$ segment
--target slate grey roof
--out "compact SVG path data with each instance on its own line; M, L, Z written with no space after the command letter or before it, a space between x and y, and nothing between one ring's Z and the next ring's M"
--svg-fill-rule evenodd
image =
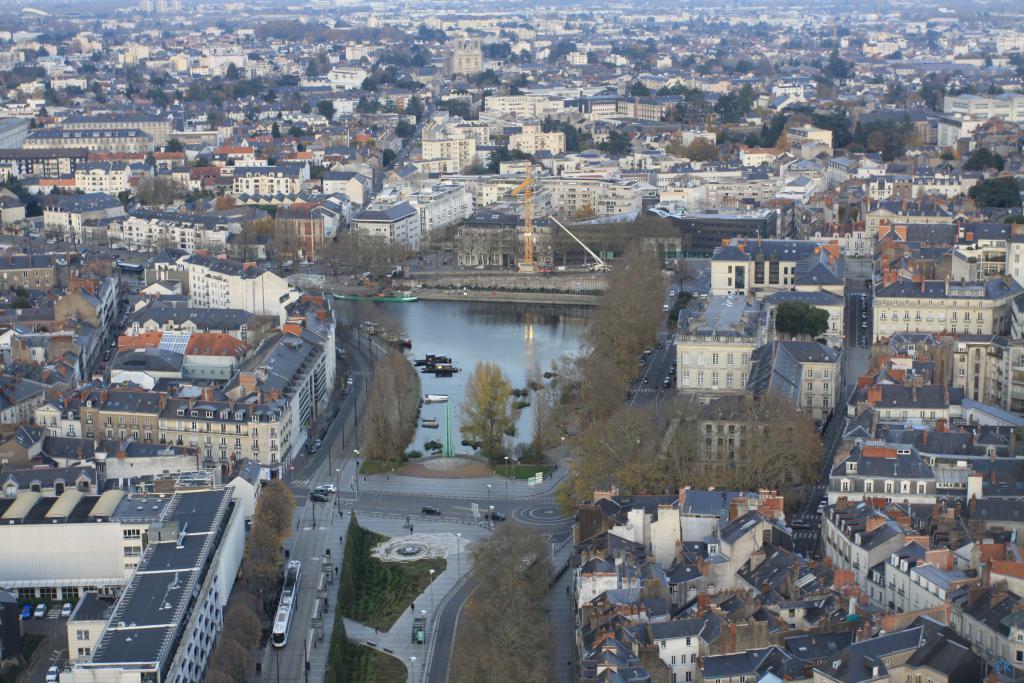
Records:
M858 683L874 680L878 676L873 672L876 668L880 674L888 671L883 659L894 654L915 651L924 643L924 628L916 627L857 642L848 647L836 660L825 663L817 668L828 676L844 683Z
M416 210L410 206L407 202L403 202L390 206L364 209L352 219L353 221L382 222L395 222L416 214Z

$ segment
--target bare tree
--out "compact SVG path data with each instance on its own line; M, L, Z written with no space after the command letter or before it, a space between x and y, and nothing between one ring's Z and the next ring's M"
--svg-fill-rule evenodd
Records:
M168 177L154 176L147 176L140 179L136 192L136 196L140 204L147 206L165 206L176 200L184 198L188 193L184 186Z
M258 503L254 515L259 522L265 525L282 541L290 535L292 529L291 524L296 504L294 496L288 487L279 479L263 482Z
M550 665L552 643L546 612L546 595L551 572L549 547L541 534L522 526L511 523L501 526L492 537L474 543L472 554L474 570L483 589L474 591L465 609L459 635L460 647L456 649L454 665L456 683L503 683L508 680L523 683L547 683L555 678Z
M236 683L244 683L248 680L252 667L253 662L252 657L246 649L231 637L221 637L210 659L210 668L220 672Z
M261 633L261 627L259 617L243 600L232 600L225 611L224 624L224 632L229 633L240 644L247 649L252 650L259 644Z
M416 410L419 404L419 394L415 372L403 355L395 351L390 351L381 366L374 373L367 404L367 419L362 452L368 460L383 462L398 462L415 433Z

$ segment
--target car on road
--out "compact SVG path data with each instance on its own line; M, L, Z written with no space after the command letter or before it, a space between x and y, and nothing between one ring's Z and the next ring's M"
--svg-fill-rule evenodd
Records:
M664 304L662 307L662 311L664 312L668 312L670 309L669 305L668 304Z
M337 492L337 488L335 484L329 483L325 484L322 484L316 487L315 491L324 493L329 494L333 494Z
M47 612L47 605L44 603L40 603L35 607L34 614L34 618L40 619L45 617Z
M439 516L442 514L440 509L436 507L432 506L424 506L421 510L421 515L434 516Z
M59 679L60 667L56 665L53 665L48 668L46 675L46 683L56 683Z
M310 494L310 500L313 502L328 502L329 498L327 494L315 491Z
M60 615L61 618L69 618L73 610L73 607L71 603L64 603L61 608Z
M307 451L312 454L317 452L321 448L322 444L322 439L315 439L314 441L307 445Z
M489 512L484 514L485 519L496 522L501 521L506 521L507 517L504 513L497 511Z
M26 604L22 606L21 617L22 621L29 620L32 618L33 610L32 606L30 604Z

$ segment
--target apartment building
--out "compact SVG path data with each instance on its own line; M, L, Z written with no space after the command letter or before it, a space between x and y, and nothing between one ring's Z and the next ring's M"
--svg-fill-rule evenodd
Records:
M223 613L242 558L245 533L245 520L240 508L232 503L232 489L214 489L176 493L167 505L165 514L150 527L147 546L137 570L116 603L98 641L87 660L80 661L61 677L68 683L101 683L112 680L129 681L176 681L180 683L199 683L204 677L209 659L223 625ZM159 596L159 610L154 605L154 596Z
M219 215L198 215L156 210L136 209L132 215L111 223L108 229L108 238L111 243L130 250L155 251L168 247L193 253L198 249L220 254L226 251L229 238L242 230L238 221Z
M0 149L0 166L11 169L13 174L20 177L59 178L66 177L74 174L78 166L87 163L89 154L88 150L73 148L51 149L22 149Z
M52 290L56 282L56 264L53 256L48 254L14 254L9 251L0 256L0 291L6 292L15 287L45 291Z
M455 241L458 266L467 267L491 266L507 268L514 267L518 261L521 242L519 231L520 220L518 216L496 211L482 210L474 213L459 226Z
M630 220L641 212L643 197L640 184L635 181L600 178L544 177L536 182L550 192L552 210L562 216L583 217L620 217L624 220Z
M440 165L440 171L444 173L460 173L466 168L473 164L477 155L477 146L475 137L464 133L460 137L450 136L440 132L431 132L425 131L421 144L422 157L424 161L431 161Z
M458 225L472 214L473 207L472 199L463 185L452 183L440 183L417 189L407 196L408 203L419 213L420 231L421 238L428 238L437 232L454 225Z
M845 290L845 264L838 242L737 238L725 242L714 250L711 261L711 293L716 294L735 293L744 295L751 293L761 297L773 292L784 291L816 292L824 291L842 298Z
M225 309L240 309L256 315L269 316L283 320L285 304L298 296L291 289L286 280L271 272L258 267L255 263L234 261L226 258L194 254L180 258L177 263L180 270L184 270L188 276L190 305L200 308Z
M60 121L60 127L68 131L76 130L95 131L102 130L141 130L150 136L156 146L164 146L173 135L173 124L172 119L158 116L126 112L119 112L115 114L76 115L67 116Z
M868 576L871 568L885 561L906 543L906 535L901 527L894 521L865 501L841 501L827 506L822 518L821 534L826 557L831 559L836 570L852 570L857 584L864 592L868 591Z
M818 423L825 421L836 405L842 382L840 361L842 352L816 342L788 341L777 341L765 345L754 351L750 358L749 378L745 388L756 397L783 397Z
M540 124L528 124L521 127L520 131L509 135L508 150L518 151L531 155L541 151L547 151L553 154L560 154L565 152L565 135L562 131L545 132Z
M43 225L47 234L57 235L72 243L83 243L86 239L89 222L123 217L125 213L124 206L117 198L102 192L77 195L52 195L43 198Z
M303 183L309 179L309 165L287 164L272 166L249 166L235 167L232 177L232 195L255 195L298 194L302 189Z
M352 218L350 229L355 233L380 239L390 244L403 244L413 251L418 250L421 236L420 213L407 202L389 205L376 203L372 204Z
M372 181L364 175L354 171L337 171L324 174L322 178L322 187L324 194L331 194L340 193L345 195L351 203L361 206L364 205L372 194Z
M753 300L733 295L713 296L697 311L685 310L680 314L678 331L676 335L677 379L677 391L693 394L704 403L715 395L746 393L752 357L756 349L766 342L767 334L767 315L763 307Z
M210 396L186 399L178 399L161 394L158 422L159 443L186 448L202 457L202 466L229 471L240 461L247 458L260 465L262 478L276 478L287 455L291 451L290 434L286 427L289 423L288 407L285 401L275 397L268 397L262 402L249 402L214 400Z
M998 95L981 95L965 94L953 96L949 94L943 98L943 109L944 113L985 120L991 118L1000 118L1013 123L1024 123L1024 94L1018 93L1005 93Z
M31 131L23 144L25 150L78 148L94 152L143 155L154 150L155 144L152 136L137 128L125 129L67 129L59 127L55 128L42 128Z
M854 449L845 461L834 466L830 474L827 494L830 505L842 498L850 500L870 500L874 499L932 505L937 499L937 479L934 471L922 457L908 448L885 447L876 445L864 445Z
M247 362L225 389L230 399L241 402L261 396L284 407L278 422L277 456L272 460L273 449L263 458L270 477L280 476L280 464L298 455L321 419L329 413L336 372L333 314L323 319L316 314L290 316L284 327L284 334L265 352ZM311 298L305 297L291 306L293 313L299 312ZM318 303L313 302L317 310L323 310L324 302L321 298Z
M129 189L130 168L128 164L121 162L91 162L77 167L74 173L75 188L85 193L104 193L116 196L120 193Z
M910 332L991 335L1005 335L1010 332L1012 303L1024 290L1017 281L1008 276L993 278L984 281L954 282L948 277L944 280L928 280L917 274L913 279L898 278L887 270L884 281L875 290L872 328L875 341L879 341L899 332Z
M826 129L822 129L809 125L789 127L786 131L787 141L793 145L799 145L816 142L832 148L832 131Z

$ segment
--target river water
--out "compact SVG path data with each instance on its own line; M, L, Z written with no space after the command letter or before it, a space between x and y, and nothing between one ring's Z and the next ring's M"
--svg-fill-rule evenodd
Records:
M413 347L407 354L410 358L421 358L427 354L450 356L461 371L450 377L438 377L432 374L420 374L423 394L445 394L449 396L450 431L455 453L466 452L459 429L467 379L478 361L496 362L508 376L514 388L525 388L527 376L536 363L544 371L550 369L552 361L564 355L578 353L589 310L585 307L469 302L420 301L409 304L375 304L378 315L395 321L412 341ZM419 425L411 448L426 452L424 445L431 440L444 441L446 412L446 404L423 404L420 418L437 418L439 429L425 428ZM532 437L532 407L519 411L516 436L510 440L510 445L529 442Z

